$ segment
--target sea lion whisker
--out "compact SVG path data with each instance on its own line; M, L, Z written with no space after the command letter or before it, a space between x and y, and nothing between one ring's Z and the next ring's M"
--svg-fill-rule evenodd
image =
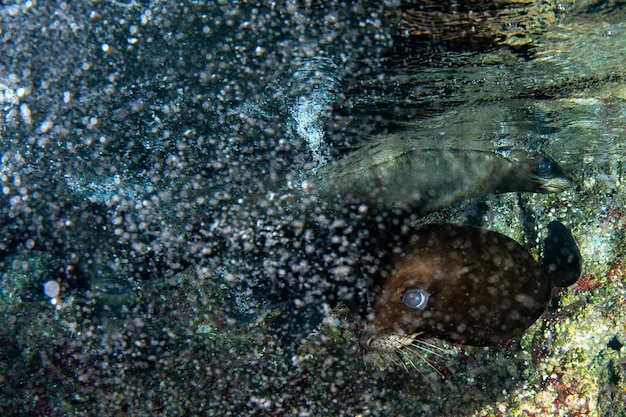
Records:
M406 345L403 349L399 349L398 352L400 352L402 356L402 359L408 361L411 366L419 372L423 377L423 374L419 368L415 364L411 359L409 352L413 355L416 356L424 362L431 368L441 376L443 375L424 355L420 354L418 350L410 348Z
M402 366L401 361L400 361L396 358L390 358L390 363L393 368L401 368Z
M411 355L410 355L406 352L402 350L398 350L397 353L401 362L403 365L406 371L409 372L408 367L407 369L406 362L422 376L424 376L423 372L421 370L415 363L411 358ZM414 353L414 355L425 361L425 360L422 356L417 353Z
M418 350L422 352L425 352L439 357L443 357L445 356L441 353L434 350L432 350L416 343L412 343L404 347L408 350L409 349L414 352Z
M378 359L381 360L383 359L389 362L390 362L391 365L395 367L399 367L400 363L400 362L396 356L387 354L383 354L375 353L376 356L377 354Z
M411 367L420 373L422 373L421 372L417 366L411 358L411 356L407 354L407 353L400 350L399 352L400 352L402 358L402 362L405 363L409 362L408 363ZM420 357L422 356L416 355L422 359L424 359Z
M426 353L435 355L440 356L442 356L434 352L424 348L421 346L412 344L408 344L403 346L398 350L404 350L412 353L415 355L422 355L421 351L422 352L426 352Z
M407 373L410 373L403 359L400 355L398 351L396 356L390 356L391 364L394 366L399 368L401 366L404 368Z
M451 350L436 345L432 343L426 341L422 339L415 337L411 343L411 345L416 345L414 344L418 343L427 347L438 351L444 354L449 354Z

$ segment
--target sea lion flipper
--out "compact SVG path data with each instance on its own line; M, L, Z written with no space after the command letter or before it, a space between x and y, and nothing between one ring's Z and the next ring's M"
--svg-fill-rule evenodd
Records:
M582 267L582 259L579 248L569 230L561 222L554 220L547 226L548 234L544 242L543 258L541 263L549 272L552 285L556 287L566 287L577 281L580 276Z

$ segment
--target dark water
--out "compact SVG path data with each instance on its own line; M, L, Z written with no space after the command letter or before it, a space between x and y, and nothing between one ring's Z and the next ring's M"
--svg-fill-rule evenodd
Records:
M624 398L623 262L624 246L624 134L626 114L623 59L626 52L623 4L619 2L456 3L422 4L422 11L445 17L428 23L429 35L409 36L402 13L421 8L406 2L232 2L220 1L40 2L3 2L0 8L0 344L0 407L6 415L479 415L534 413L538 415L619 415ZM358 324L379 259L371 250L377 235L350 217L323 210L305 188L320 167L368 141L399 137L436 149L537 149L557 161L576 181L576 187L557 196L515 195L488 198L433 214L427 221L472 221L515 237L536 253L538 236L554 216L571 226L585 258L585 274L602 285L596 294L573 290L555 302L546 322L520 341L492 350L451 347L442 378L422 364L424 374L366 367L358 351ZM437 24L470 10L497 20L482 33L441 35ZM323 328L301 348L302 340L321 322ZM341 310L330 313L340 300L346 302L354 314ZM525 392L538 396L532 408Z

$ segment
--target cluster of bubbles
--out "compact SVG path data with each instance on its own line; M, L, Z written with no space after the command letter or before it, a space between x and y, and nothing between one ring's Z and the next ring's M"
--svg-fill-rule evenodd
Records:
M315 224L331 236L331 247L320 248L316 234L303 216L315 202L300 194L295 200L287 198L338 148L341 132L326 134L328 125L345 123L330 116L337 101L350 102L341 92L375 69L378 58L392 45L383 9L393 9L393 2L376 4L343 2L210 2L153 0L149 2L4 2L0 9L0 217L3 294L16 294L1 299L3 314L24 313L3 327L2 339L16 348L3 355L3 373L14 360L12 375L41 370L23 390L8 389L10 412L29 402L42 410L61 409L65 403L80 409L120 410L142 403L145 410L244 410L249 400L245 390L258 387L258 408L282 407L286 399L263 400L274 384L289 385L289 378L268 382L263 375L270 366L253 353L217 340L179 342L197 330L217 328L193 321L210 313L225 328L250 320L276 302L315 304L315 311L325 309L328 290L351 273L357 252L342 235L349 225L321 216ZM296 316L286 329L315 324L315 320ZM169 401L159 389L190 395ZM243 380L239 388L227 377L229 370ZM61 384L69 395L41 387ZM182 271L194 271L187 280L181 278ZM202 379L199 390L189 387Z

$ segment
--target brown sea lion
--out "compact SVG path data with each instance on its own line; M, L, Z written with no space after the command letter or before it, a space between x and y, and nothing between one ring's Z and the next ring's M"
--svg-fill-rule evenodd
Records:
M581 271L580 252L568 230L560 222L554 221L548 226L548 236L544 244L544 257L540 263L536 262L527 250L514 240L502 234L475 227L450 224L430 224L418 228L394 256L374 286L372 310L360 338L361 344L365 349L375 351L393 351L411 343L414 339L439 338L451 342L479 346L499 344L524 332L546 310L553 287L570 285L577 280Z
M386 140L373 141L348 155L318 170L314 185L316 194L332 209L343 211L350 204L373 211L387 211L398 209L420 215L429 213L467 199L505 192L522 192L553 193L562 191L573 184L570 177L553 160L537 152L514 149L485 150L426 146L422 141L399 138L393 138Z

